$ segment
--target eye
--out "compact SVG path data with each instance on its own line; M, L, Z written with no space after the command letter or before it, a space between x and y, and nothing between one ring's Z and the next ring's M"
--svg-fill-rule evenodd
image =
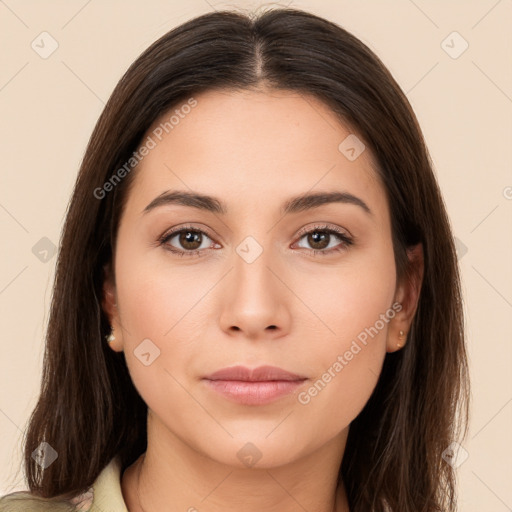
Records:
M212 239L204 230L190 226L185 226L166 233L159 239L159 243L167 250L180 256L200 256L202 252L207 251L212 248ZM353 239L339 228L332 226L322 225L301 233L299 241L305 239L310 248L299 245L302 248L308 249L315 254L327 255L344 250L349 246L353 244ZM341 242L334 243L337 238ZM217 243L216 248L221 247Z
M181 256L186 254L187 256L198 255L202 251L212 245L205 242L212 239L203 231L197 228L189 227L181 228L167 233L160 239L160 243L165 246L168 250Z
M338 228L333 226L322 225L324 226L315 226L314 228L302 233L299 240L305 239L307 244L309 244L314 254L320 254L325 255L340 251L345 249L349 246L353 244L353 239ZM341 240L341 243L335 244L335 239Z

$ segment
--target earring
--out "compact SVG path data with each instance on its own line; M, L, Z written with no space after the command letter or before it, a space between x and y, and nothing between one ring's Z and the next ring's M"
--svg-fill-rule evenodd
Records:
M399 333L399 338L401 341L404 337L404 333L405 334L403 330L400 330ZM397 347L402 347L402 344L401 343L397 343Z
M116 339L114 334L114 330L112 326L111 329L111 331L109 335L105 336L106 341L110 344L111 343Z

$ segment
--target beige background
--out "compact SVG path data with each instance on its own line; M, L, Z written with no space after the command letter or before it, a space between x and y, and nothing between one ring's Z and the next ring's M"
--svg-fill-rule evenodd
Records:
M331 19L359 37L380 56L405 91L419 119L432 156L460 250L471 365L473 406L470 432L463 446L470 456L458 467L461 512L512 511L512 384L510 374L512 355L510 320L512 316L512 66L512 0L454 1L399 0L395 1L346 0L296 1L289 4ZM109 94L130 63L161 34L196 15L225 8L253 9L263 2L173 1L169 0L121 1L80 0L35 2L0 0L0 138L1 142L0 223L3 244L0 271L1 351L0 374L0 493L25 488L19 467L22 434L38 393L42 359L44 330L47 320L56 256L42 262L36 245L44 236L57 246L64 213L88 138ZM58 42L58 49L44 60L30 45L45 30ZM455 59L466 40L469 47ZM450 35L455 30L463 39Z

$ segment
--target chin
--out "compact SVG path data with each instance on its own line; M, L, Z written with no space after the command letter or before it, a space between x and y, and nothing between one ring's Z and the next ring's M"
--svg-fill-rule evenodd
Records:
M268 432L259 432L255 435L247 434L227 439L221 443L215 443L215 447L212 451L212 444L209 445L207 453L210 457L220 463L236 467L240 469L248 469L252 468L261 469L270 469L288 464L299 458L302 454L302 447L298 445L293 435L283 436L283 432L272 440L270 438L273 434L267 437ZM287 438L289 441L285 443L283 438Z

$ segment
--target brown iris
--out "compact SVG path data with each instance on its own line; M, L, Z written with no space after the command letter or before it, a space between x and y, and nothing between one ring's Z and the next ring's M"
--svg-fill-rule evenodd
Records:
M315 231L308 234L308 243L315 249L323 249L328 246L330 234L325 232L319 231Z
M198 249L201 245L202 239L202 233L195 231L184 231L179 234L179 241L182 246L183 247L190 250L194 250ZM196 245L193 244L198 244Z

